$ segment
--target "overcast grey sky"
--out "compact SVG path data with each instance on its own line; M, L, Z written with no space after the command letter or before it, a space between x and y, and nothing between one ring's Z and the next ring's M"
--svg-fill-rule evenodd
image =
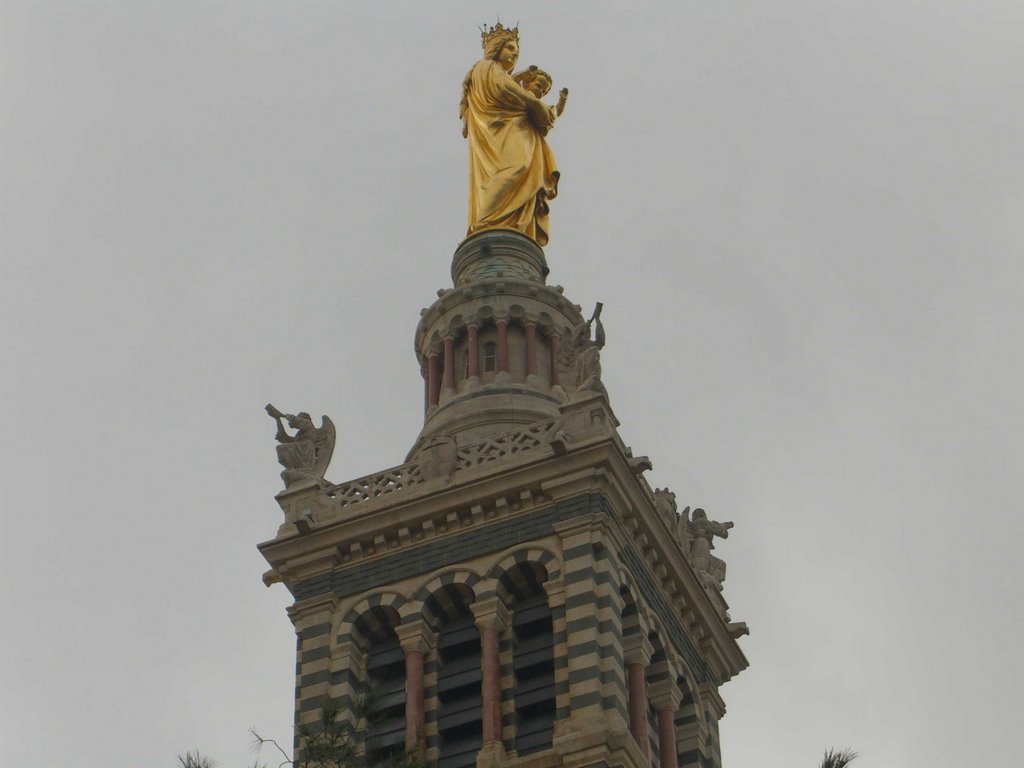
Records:
M266 402L333 416L340 439L328 477L338 482L400 463L421 426L422 386L411 345L419 311L449 284L450 256L465 230L466 149L456 115L462 76L480 56L478 24L519 20L523 64L538 63L571 90L567 111L549 138L564 176L551 214L550 279L581 305L605 302L604 378L626 442L655 461L649 480L737 527L716 552L729 563L725 597L753 634L741 641L752 667L724 687L723 753L728 768L812 767L828 746L859 748L863 768L992 766L1019 762L1024 621L1021 332L1024 325L1024 2L940 0L605 3L381 3L245 0L0 0L0 394L8 436L1 449L0 764L105 768L174 765L175 754L196 746L228 768L249 762L247 727L290 740L294 642L284 587L264 588L257 542L272 538L282 517L273 497L280 484Z

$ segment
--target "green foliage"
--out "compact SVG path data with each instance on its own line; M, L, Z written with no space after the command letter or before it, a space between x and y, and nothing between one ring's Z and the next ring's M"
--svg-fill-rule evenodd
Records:
M187 751L184 755L178 754L179 768L216 768L216 763L211 758L201 755L198 750Z
M298 760L292 760L290 755L276 740L263 738L254 729L250 729L253 739L253 751L259 753L264 746L269 745L280 753L278 768L289 766L293 768L434 768L419 750L398 750L382 763L369 767L359 745L361 735L376 719L377 697L372 692L357 695L349 711L342 709L337 702L328 698L321 704L319 721L301 725L296 729L302 746ZM214 761L194 750L178 756L179 768L217 768ZM256 761L252 768L267 768Z
M300 768L355 768L360 758L357 748L357 732L360 722L364 722L368 712L358 701L354 709L356 728L343 716L343 712L336 702L327 699L321 707L320 723L300 725L297 732L304 747L301 751L302 759L294 764Z
M821 764L820 768L844 768L858 756L859 754L849 749L845 749L840 751L828 750L825 754Z
M365 692L356 696L349 711L342 709L337 702L328 698L321 705L319 721L298 726L297 731L302 746L298 760L292 761L289 755L275 740L262 738L253 729L254 747L257 752L268 743L278 750L284 759L279 766L292 766L296 768L367 768L365 756L359 746L360 736L376 719L377 698L373 692ZM418 750L407 751L403 749L392 754L384 764L372 768L432 768L430 764Z

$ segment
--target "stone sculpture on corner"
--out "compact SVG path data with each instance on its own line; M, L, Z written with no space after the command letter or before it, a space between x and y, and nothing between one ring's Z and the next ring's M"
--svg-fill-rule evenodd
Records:
M690 561L705 585L721 591L726 573L726 562L712 555L714 537L727 538L730 530L735 525L731 522L719 522L708 519L705 511L699 508L694 510L689 527L692 537L692 543L690 547Z
M677 543L686 559L690 562L704 586L721 592L726 573L726 562L712 555L714 537L727 538L730 529L735 525L731 522L719 522L708 519L705 511L699 507L692 512L689 506L677 513L675 494L667 488L654 490L655 509L673 532Z
M320 427L316 427L308 413L284 414L269 403L265 410L277 423L277 455L280 464L285 468L281 475L287 490L302 485L327 486L324 476L332 456L336 439L336 429L330 418L324 414ZM295 431L294 435L288 434L284 422Z
M564 381L572 381L576 392L594 392L607 394L601 379L600 350L604 347L606 339L603 325L600 319L603 304L598 302L590 319L575 326L563 335L559 347L559 363L560 374ZM593 339L590 337L593 326Z

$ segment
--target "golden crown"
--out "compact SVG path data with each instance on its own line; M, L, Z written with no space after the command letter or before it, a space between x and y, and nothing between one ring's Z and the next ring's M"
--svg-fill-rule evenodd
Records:
M518 43L519 39L518 26L514 28L506 28L499 21L496 25L487 29L486 25L481 28L482 47L486 48L489 42L494 38L500 36L510 36Z

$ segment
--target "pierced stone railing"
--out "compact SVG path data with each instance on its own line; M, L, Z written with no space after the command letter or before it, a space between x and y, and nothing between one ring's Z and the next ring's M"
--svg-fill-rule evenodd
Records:
M381 472L329 487L325 491L326 495L331 498L341 507L367 501L390 493L399 492L425 481L418 463L410 463Z
M469 469L527 451L542 447L547 443L546 436L555 421L549 419L512 432L464 446L457 451L456 470Z
M549 419L512 432L473 443L457 449L454 466L451 472L474 468L512 456L544 447L547 443L546 436L555 421ZM324 492L339 508L369 501L387 494L401 492L426 481L419 462L412 462L371 475L328 487Z

